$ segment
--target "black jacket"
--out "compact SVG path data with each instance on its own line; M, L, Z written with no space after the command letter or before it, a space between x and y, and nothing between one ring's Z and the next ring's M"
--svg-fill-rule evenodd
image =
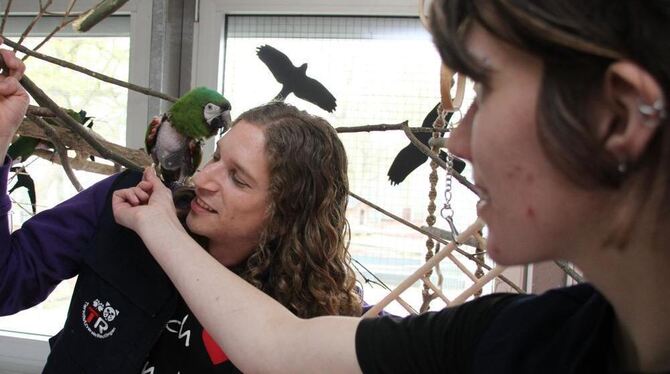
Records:
M125 373L139 373L147 356L164 329L166 323L175 311L178 295L173 285L143 244L141 240L134 232L119 225L114 220L111 203L112 194L114 190L134 186L141 180L141 174L126 171L118 177L108 195L96 237L84 257L75 287L64 328L50 340L51 350L43 373Z

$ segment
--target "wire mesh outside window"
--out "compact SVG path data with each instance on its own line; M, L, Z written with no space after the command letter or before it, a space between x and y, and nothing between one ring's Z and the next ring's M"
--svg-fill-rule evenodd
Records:
M439 101L439 75L440 59L427 33L416 18L295 16L228 16L226 20L223 86L224 95L232 100L234 116L245 110L271 100L282 88L256 54L256 48L267 43L286 54L297 67L308 62L307 75L321 82L337 99L337 109L331 114L290 94L286 101L313 114L324 116L334 127L382 124L396 124L408 119L410 126L420 126L425 116ZM387 179L387 171L397 153L409 143L402 130L381 132L340 134L349 157L349 178L352 191L391 212L419 226L426 225L430 168L428 161L412 173L400 185L392 186ZM362 274L358 280L374 279L366 268L392 289L424 262L426 237L352 198L349 202L348 214L352 235L350 250ZM475 195L454 181L452 205L454 209L456 226L462 230L475 220ZM466 276L452 264L443 262L444 294L454 296L470 284ZM371 304L379 300L389 292L376 284L364 284L365 300ZM439 169L436 227L447 228L446 222L439 217L439 209L443 203L444 180L446 173ZM421 287L418 283L402 295L404 299L417 309L421 303ZM394 303L387 310L402 315L408 313ZM439 309L445 306L435 299L431 309ZM475 266L462 256L457 256L474 271ZM472 101L469 89L465 105Z

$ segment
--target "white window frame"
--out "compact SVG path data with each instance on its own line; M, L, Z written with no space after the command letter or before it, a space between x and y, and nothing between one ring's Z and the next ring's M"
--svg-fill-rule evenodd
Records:
M0 330L0 373L6 374L23 373L41 373L49 353L48 336L29 334ZM129 81L142 86L148 86L149 80L149 60L152 17L152 1L142 0L132 0L124 5L117 13L130 16L130 46ZM143 94L128 91L126 144L131 147L138 147L143 143L145 127L136 124L147 123L148 117L148 97ZM35 14L36 1L13 1L12 8L12 14ZM100 0L79 0L73 11L77 12L85 10L97 4ZM64 9L69 0L54 0L53 9Z

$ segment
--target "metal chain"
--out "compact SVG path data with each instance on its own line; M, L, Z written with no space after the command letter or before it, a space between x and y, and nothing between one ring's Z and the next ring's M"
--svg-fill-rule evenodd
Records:
M445 161L447 166L445 179L444 200L444 204L440 212L441 217L448 223L451 230L453 241L458 236L458 232L453 221L454 212L451 203L452 198L453 160L453 155L445 148L444 150L447 156ZM460 109L456 109L455 113L458 113L459 117L458 121L448 121L447 117L450 111L445 110L441 112L442 120L448 130L447 133L451 133L454 128L454 124L460 122L462 115Z

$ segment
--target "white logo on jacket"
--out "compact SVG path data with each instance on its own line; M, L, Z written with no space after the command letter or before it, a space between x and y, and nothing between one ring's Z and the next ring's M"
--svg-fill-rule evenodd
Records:
M109 337L115 332L116 328L111 326L112 322L120 312L116 309L108 302L103 302L96 298L92 303L86 302L83 304L82 313L82 321L85 327L94 337L102 339Z

